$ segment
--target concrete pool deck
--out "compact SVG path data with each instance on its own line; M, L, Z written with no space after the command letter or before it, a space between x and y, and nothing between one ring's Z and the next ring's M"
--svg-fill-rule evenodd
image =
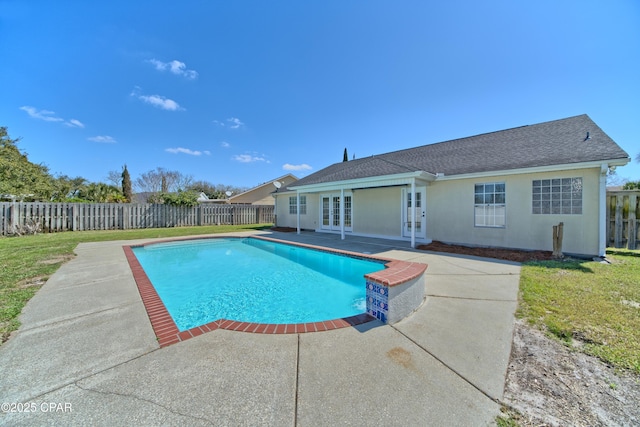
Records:
M83 243L76 248L77 257L60 267L22 311L20 330L0 348L0 399L3 404L0 425L198 425L229 426L420 425L492 425L499 412L511 346L520 270L519 264L471 257L411 250L407 242L336 235L312 233L255 232L232 235L261 234L281 239L427 264L427 301L414 314L391 326L374 321L357 326L315 333L268 335L219 329L160 349L121 246L153 240Z

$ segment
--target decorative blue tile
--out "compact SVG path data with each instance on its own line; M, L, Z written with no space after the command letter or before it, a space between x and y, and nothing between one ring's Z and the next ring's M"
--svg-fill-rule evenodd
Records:
M366 281L366 293L367 313L386 323L388 316L388 288L377 283Z

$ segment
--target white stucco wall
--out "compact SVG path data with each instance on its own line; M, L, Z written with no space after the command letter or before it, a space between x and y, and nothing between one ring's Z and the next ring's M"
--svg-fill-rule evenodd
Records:
M382 187L384 188L366 189L358 189L353 192L353 232L361 234L393 236L396 237L400 235L401 231L401 198L402 196L401 187Z
M289 215L289 197L291 196L295 197L295 193L291 194L282 194L276 196L276 207L275 212L277 216L276 225L280 227L297 227L297 219L295 214ZM306 214L300 214L300 225L301 229L307 229L314 230L318 228L319 220L319 196L316 194L303 194L306 196L307 204L307 209Z
M568 171L502 176L486 178L440 181L433 182L427 189L427 233L429 238L445 242L484 246L494 246L535 250L552 250L552 230L554 225L564 222L563 252L575 254L594 255L598 254L599 174L599 169L581 169ZM583 181L583 213L579 215L564 215L532 214L532 181L538 179L570 178L581 177ZM474 227L474 188L475 184L485 182L506 182L506 227L502 228Z
M353 233L359 234L378 235L394 237L400 236L401 230L401 202L402 192L401 187L385 187L387 188L364 189L357 189L352 192L352 205ZM316 230L320 228L320 194L307 193L307 214L300 216L301 228ZM289 227L296 227L296 216L289 214L289 196L294 196L287 194L277 195L276 212L278 226Z

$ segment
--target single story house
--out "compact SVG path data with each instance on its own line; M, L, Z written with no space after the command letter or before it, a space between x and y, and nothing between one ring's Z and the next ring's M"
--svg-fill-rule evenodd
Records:
M573 117L411 148L334 164L274 191L276 226L341 234L342 238L353 235L409 240L412 247L435 240L453 244L533 250L553 250L553 226L563 222L563 252L576 255L604 256L606 247L606 177L609 170L629 163L629 156L585 114Z
M287 174L277 178L275 180L266 182L239 194L230 196L227 200L227 203L236 204L268 205L274 205L275 201L272 193L276 187L273 185L277 182L280 187L289 185L299 179L291 174Z

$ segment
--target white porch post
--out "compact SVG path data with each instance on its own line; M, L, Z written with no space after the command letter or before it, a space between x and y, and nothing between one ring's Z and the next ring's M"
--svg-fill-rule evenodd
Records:
M274 198L274 226L277 227L277 220L278 204L277 199L278 201L278 196L277 194L273 196Z
M415 238L416 218L415 219L416 213L415 207L416 203L416 193L415 178L413 178L411 182L411 221L411 248L415 248L416 246Z
M345 239L344 220L344 214L345 210L344 201L344 190L345 189L341 188L340 195L340 219L341 239L343 240Z
M598 207L599 238L598 255L602 257L606 256L606 225L608 218L606 218L606 180L608 169L608 164L602 164L601 167L599 182L599 202Z
M300 234L301 231L300 226L300 192L299 189L296 193L296 209L297 229L297 234Z

